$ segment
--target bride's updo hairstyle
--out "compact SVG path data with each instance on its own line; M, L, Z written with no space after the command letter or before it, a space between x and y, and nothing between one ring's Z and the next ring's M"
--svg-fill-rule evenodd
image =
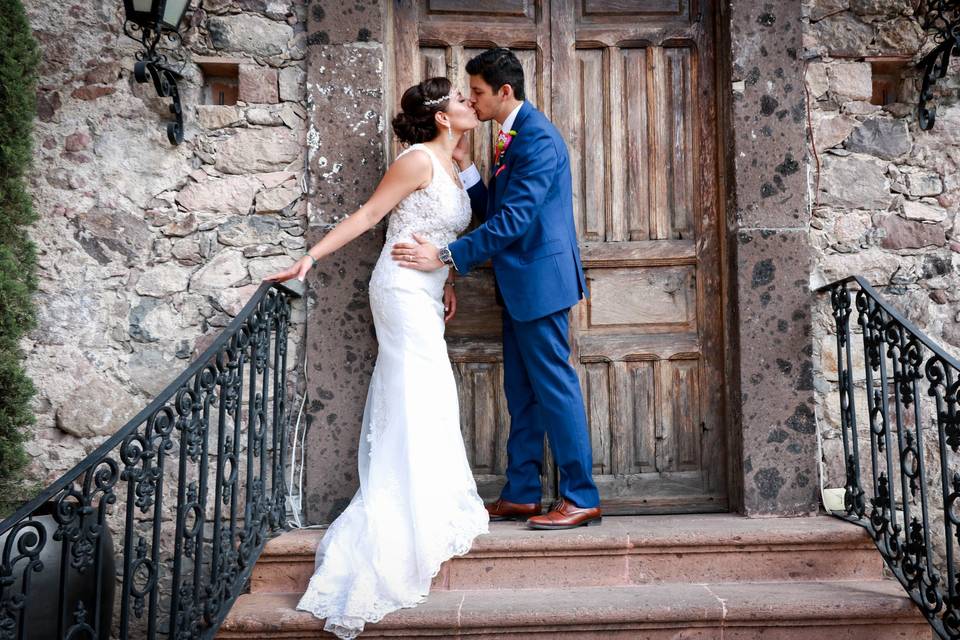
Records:
M446 111L450 101L444 98L450 94L452 86L446 77L433 77L409 88L404 93L401 100L401 112L396 115L392 121L392 126L395 134L403 143L412 144L428 141L436 137L438 132L435 116L437 112Z

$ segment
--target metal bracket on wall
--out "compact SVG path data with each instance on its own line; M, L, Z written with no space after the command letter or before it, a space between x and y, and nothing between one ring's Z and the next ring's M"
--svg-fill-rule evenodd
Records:
M925 55L918 65L924 70L918 105L918 121L921 130L930 130L935 123L936 105L928 106L934 97L933 88L947 73L951 56L960 54L960 0L920 0L913 14L928 35L938 45Z
M178 72L163 64L161 60L155 57L151 57L147 59L138 61L134 68L135 78L138 83L145 83L151 78L159 97L172 97L172 103L169 108L176 121L167 123L166 127L167 137L171 144L178 145L182 142L184 133L182 108L176 79L182 77Z

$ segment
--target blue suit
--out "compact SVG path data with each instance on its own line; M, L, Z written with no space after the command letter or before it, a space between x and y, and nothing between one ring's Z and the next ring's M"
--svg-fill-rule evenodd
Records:
M500 496L511 503L540 502L544 433L547 435L560 472L559 495L585 509L599 505L599 495L592 478L592 453L579 379L569 360L569 309L587 294L573 218L571 175L566 144L557 130L543 114L525 102L512 125L517 133L502 156L488 187L481 182L469 190L473 211L484 222L477 229L448 245L457 271L463 275L488 259L492 260L498 295L505 309L503 327L504 387L511 419L506 482Z

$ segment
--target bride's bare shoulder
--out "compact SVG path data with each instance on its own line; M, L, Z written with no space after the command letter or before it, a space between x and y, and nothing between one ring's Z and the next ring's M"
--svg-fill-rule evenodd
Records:
M432 177L432 162L428 151L416 147L412 147L403 151L390 166L388 173L409 179L415 179L420 188L427 187Z

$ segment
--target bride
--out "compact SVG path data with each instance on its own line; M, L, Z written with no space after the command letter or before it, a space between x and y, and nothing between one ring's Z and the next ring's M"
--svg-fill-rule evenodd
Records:
M325 620L325 629L341 638L355 638L368 622L379 622L388 612L422 603L443 561L468 552L475 537L488 531L488 517L467 461L460 429L457 391L444 340L444 323L455 314L454 274L445 267L428 273L400 267L391 257L390 249L395 242L412 242L415 235L443 247L468 227L471 216L469 197L459 181L452 157L463 133L478 126L479 120L467 101L446 79L438 76L408 89L401 99L402 112L392 122L397 138L411 144L392 164L369 200L330 232L289 269L265 278L272 281L303 279L314 264L373 227L391 210L385 245L372 275L368 290L379 350L364 409L358 460L360 486L346 510L330 525L318 549L315 572L297 607Z

